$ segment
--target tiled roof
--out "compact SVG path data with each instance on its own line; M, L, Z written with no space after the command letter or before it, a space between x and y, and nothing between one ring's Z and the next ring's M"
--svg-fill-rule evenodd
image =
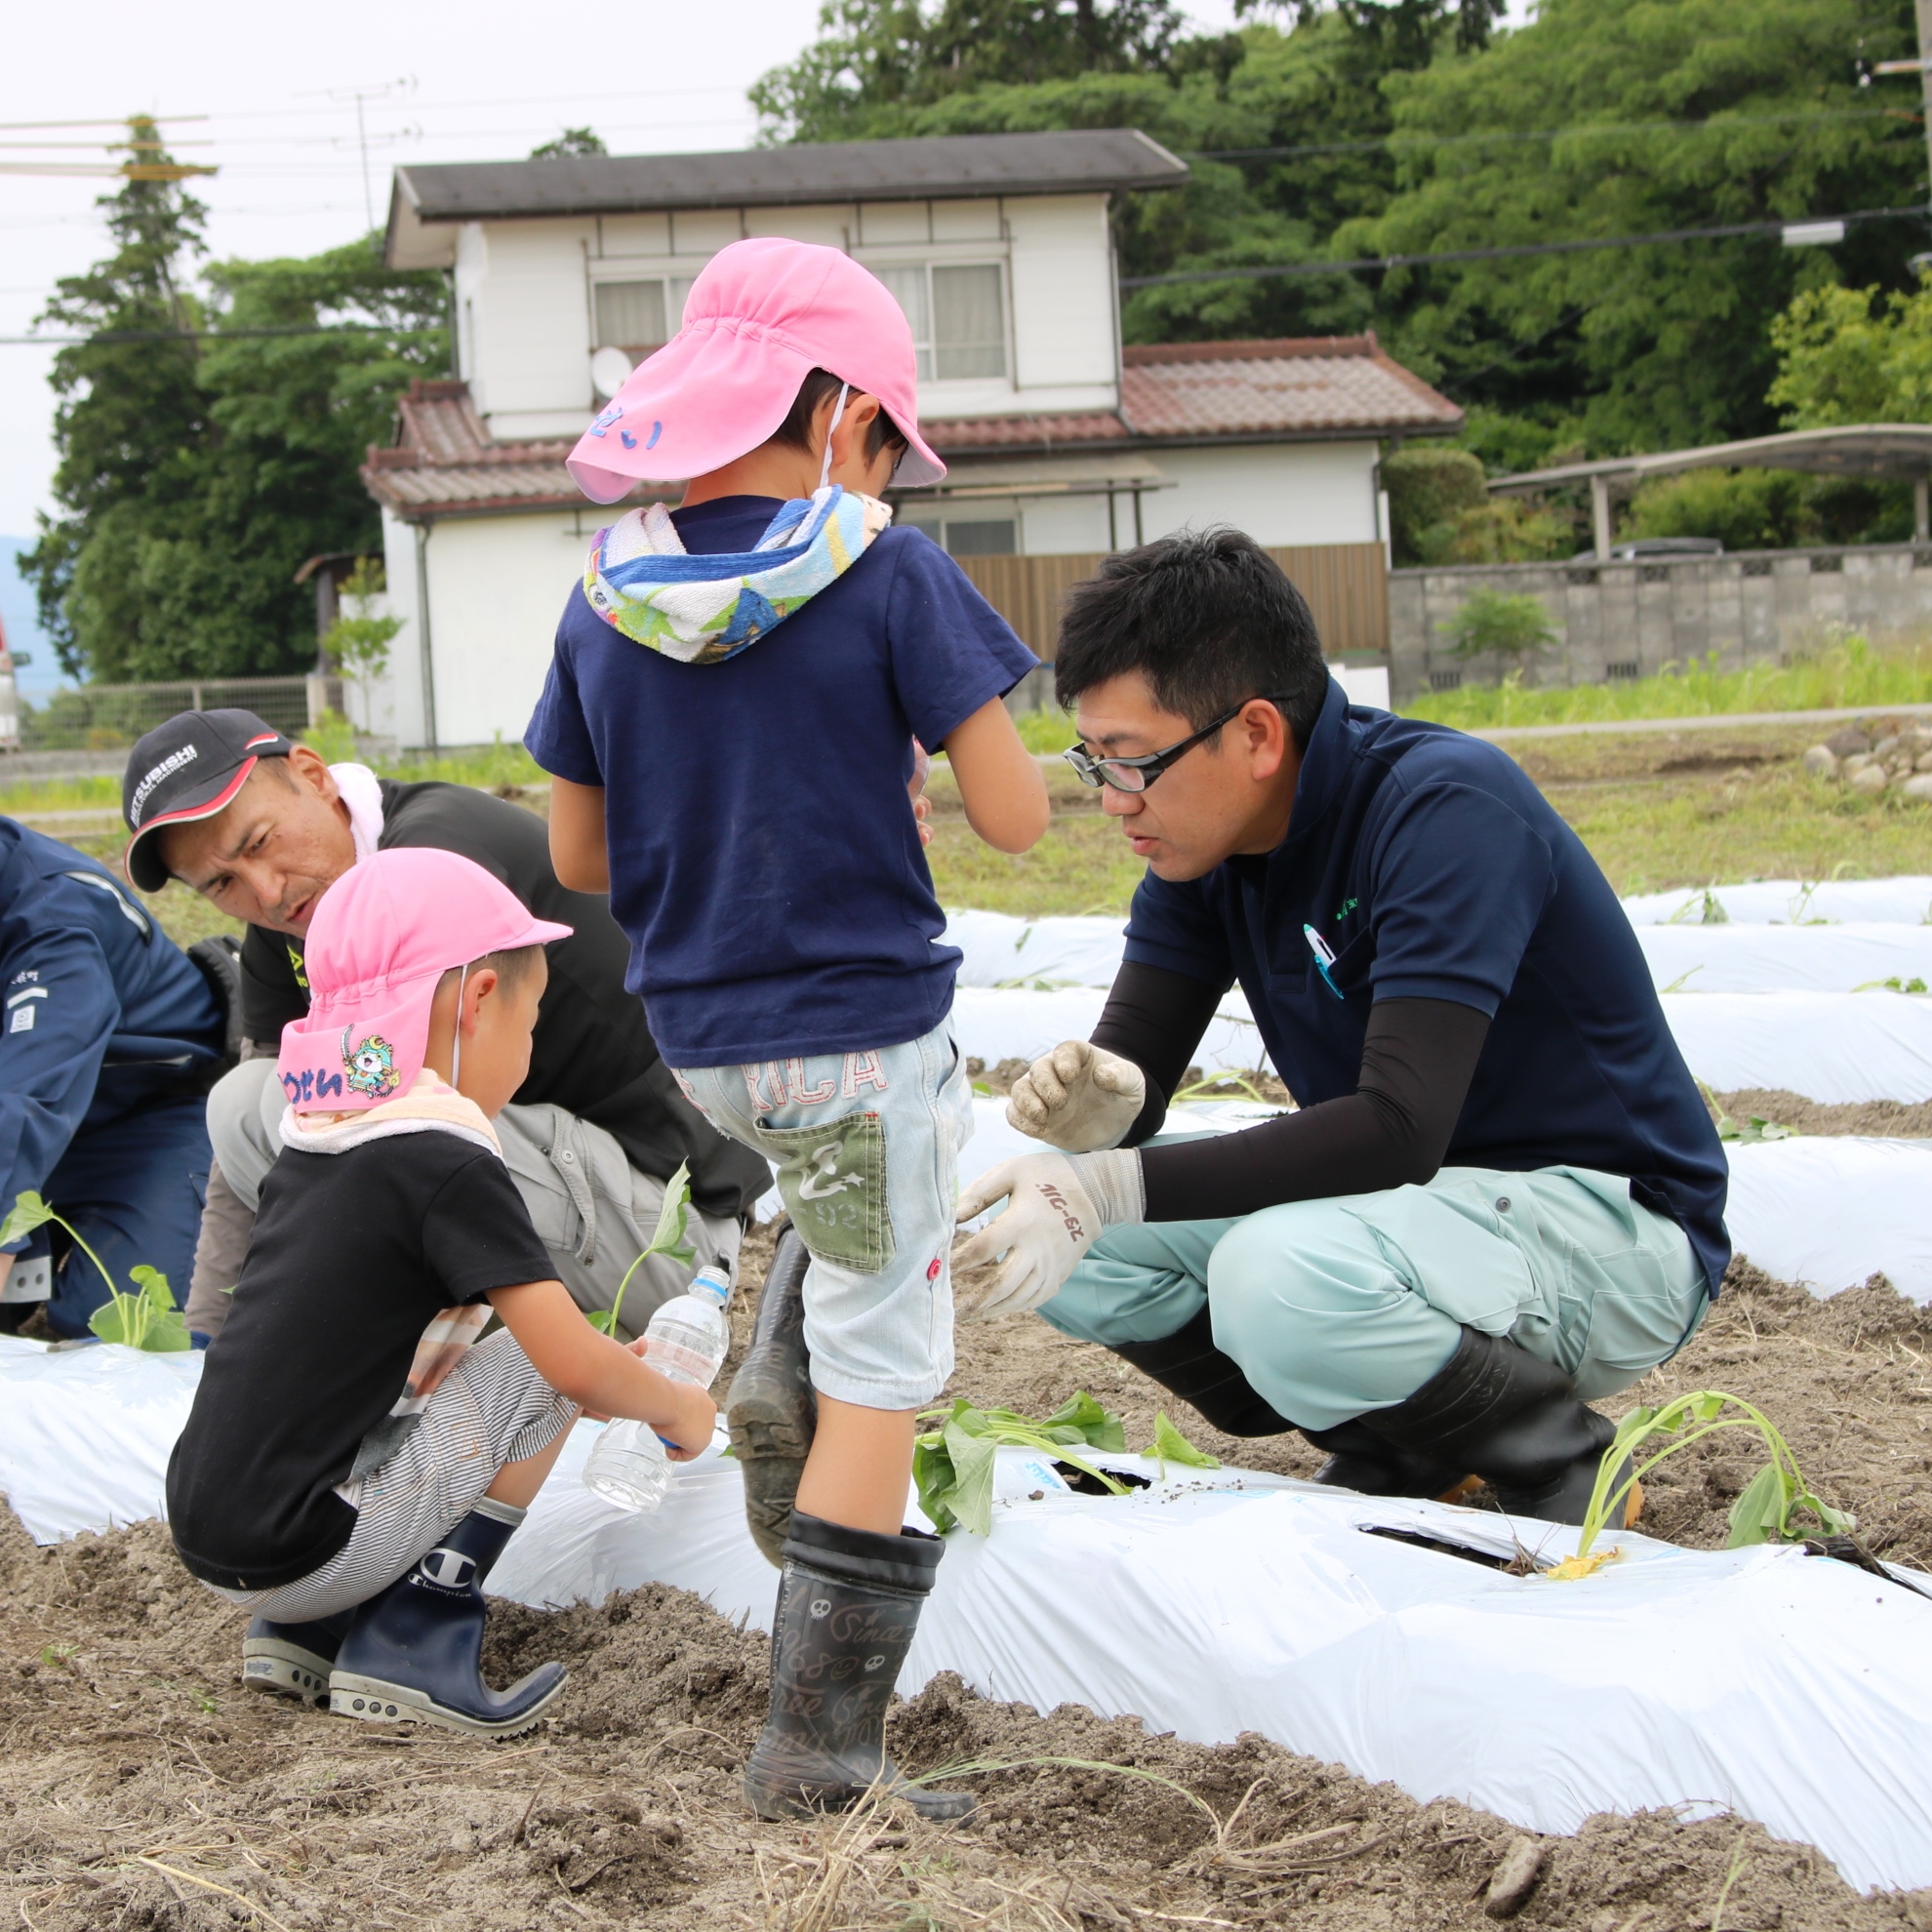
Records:
M1178 185L1188 177L1187 165L1144 133L1129 128L960 135L632 156L585 156L506 162L408 165L395 170L395 201L423 222L678 209L1101 191Z
M936 448L948 455L1076 450L1101 445L1157 447L1163 444L1452 432L1463 425L1459 409L1383 352L1372 336L1126 347L1119 410L934 420L923 425ZM417 382L399 405L398 441L388 449L372 448L361 475L377 500L400 515L458 514L513 508L583 507L585 502L563 466L569 440L496 441L479 416L463 382ZM634 498L655 494L641 485Z
M1375 434L1453 431L1462 426L1462 411L1382 351L1374 336L1132 346L1123 350L1122 411L1141 438L1247 436L1280 434L1307 437L1345 431Z
M474 408L466 382L417 380L398 405L397 439L389 448L371 446L360 475L376 501L400 515L483 513L492 510L585 506L586 501L563 465L572 444L568 439L497 441Z

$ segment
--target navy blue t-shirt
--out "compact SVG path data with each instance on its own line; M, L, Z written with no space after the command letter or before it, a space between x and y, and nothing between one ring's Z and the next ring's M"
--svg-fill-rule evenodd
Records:
M1194 882L1169 883L1148 872L1134 895L1125 958L1245 991L1274 1068L1303 1107L1355 1093L1370 1008L1380 998L1427 998L1470 1006L1493 1022L1443 1164L1519 1171L1567 1164L1629 1177L1633 1198L1681 1225L1715 1293L1731 1252L1722 1217L1729 1174L1717 1134L1665 1020L1646 960L1626 914L1590 855L1518 766L1498 748L1446 728L1348 704L1339 686L1331 686L1300 774L1287 837L1271 854L1230 859ZM1312 926L1334 955L1329 989L1303 927Z
M883 1047L921 1037L949 1012L959 950L937 943L945 925L907 794L915 738L932 748L1038 662L946 554L919 531L887 528L847 572L751 646L723 663L690 665L632 641L605 623L574 588L556 637L552 667L524 742L539 764L562 780L605 789L612 910L632 945L626 986L645 996L663 1058L672 1067L694 1067ZM692 555L751 550L782 505L774 499L735 496L672 513L681 539Z

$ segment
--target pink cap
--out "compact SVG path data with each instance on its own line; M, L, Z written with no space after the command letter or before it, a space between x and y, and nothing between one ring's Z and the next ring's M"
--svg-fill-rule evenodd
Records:
M916 356L909 324L896 300L879 280L840 250L780 238L755 238L729 245L709 262L691 287L679 335L637 367L575 447L566 465L582 490L595 503L616 503L640 480L680 481L713 471L765 443L784 422L810 371L819 367L877 399L909 443L894 474L902 487L939 482L947 472L918 430Z
M431 1004L442 973L493 953L570 937L571 927L535 918L509 889L472 861L444 849L397 848L376 852L343 874L319 900L304 945L304 967L311 990L309 1013L284 1026L277 1070L290 1103L299 1111L345 1111L370 1107L409 1091L423 1064Z

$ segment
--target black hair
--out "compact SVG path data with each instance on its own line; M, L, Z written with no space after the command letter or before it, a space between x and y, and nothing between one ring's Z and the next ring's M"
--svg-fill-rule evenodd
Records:
M505 990L512 990L521 985L535 969L537 958L545 951L542 943L533 946L492 951L469 963L468 968L449 968L438 981L438 992L446 986L457 984L464 970L494 969Z
M843 381L822 368L815 368L806 376L790 409L770 441L811 453L813 448L812 434L817 412L826 398L835 398ZM908 441L882 406L868 427L865 445L866 462L874 461L889 447L904 452Z
M1306 749L1331 680L1313 618L1305 599L1277 563L1248 536L1229 527L1173 535L1107 558L1093 577L1073 586L1067 599L1054 664L1056 698L1069 709L1083 691L1135 670L1144 675L1159 707L1187 719L1196 731L1249 700L1262 696L1277 701L1299 748Z

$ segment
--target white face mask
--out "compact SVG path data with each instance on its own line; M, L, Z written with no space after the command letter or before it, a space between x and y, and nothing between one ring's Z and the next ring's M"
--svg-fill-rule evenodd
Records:
M849 393L849 384L842 382L838 398L827 431L819 487L822 491L827 486L832 459L832 435L840 423Z
M462 1014L467 968L465 963L460 972L459 994L452 1058L452 1070L450 1084L454 1089L458 1086L460 1079L462 1041Z

